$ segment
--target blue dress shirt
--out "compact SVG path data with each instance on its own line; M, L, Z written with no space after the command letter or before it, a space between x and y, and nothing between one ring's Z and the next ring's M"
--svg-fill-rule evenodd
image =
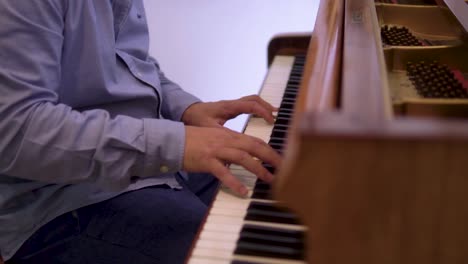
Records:
M7 261L28 237L42 225L59 215L87 205L105 200L124 192L158 184L166 184L177 189L174 173L181 169L184 149L185 132L181 117L186 108L199 100L186 92L165 77L156 61L148 55L149 38L145 12L142 0L0 0L0 253Z

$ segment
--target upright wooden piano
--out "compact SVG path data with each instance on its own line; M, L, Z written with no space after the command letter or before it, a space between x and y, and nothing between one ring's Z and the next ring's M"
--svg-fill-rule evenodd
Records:
M464 0L321 0L314 31L311 35L279 36L271 41L268 54L270 66L260 96L280 108L275 125L271 127L257 117L251 117L244 132L262 138L284 155L283 165L275 170L265 163L268 169L275 171L276 179L272 186L256 180L254 176L239 167L231 166L231 170L251 189L248 199L237 198L222 186L187 260L188 264L297 263L329 264L400 263L468 263L468 3Z

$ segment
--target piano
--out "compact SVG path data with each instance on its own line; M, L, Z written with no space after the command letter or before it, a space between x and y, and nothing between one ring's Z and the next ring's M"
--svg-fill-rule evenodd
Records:
M252 115L243 132L263 139L285 156L282 166L275 169L264 163L277 177L270 187L242 168L234 165L230 168L249 188L249 198L238 198L222 185L201 228L187 260L188 264L360 263L468 263L468 3L462 0L321 0L313 34L280 36L272 40L268 48L269 70L259 95L279 108L275 124L271 126Z

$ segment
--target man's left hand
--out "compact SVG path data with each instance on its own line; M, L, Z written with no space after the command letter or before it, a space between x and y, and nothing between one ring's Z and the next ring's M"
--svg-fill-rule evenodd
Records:
M194 104L187 108L182 117L182 121L187 125L203 127L222 127L225 123L225 122L242 114L252 114L264 118L268 123L273 124L274 122L274 117L272 112L277 111L277 109L256 95L249 95L236 100L226 100L214 102L200 103Z

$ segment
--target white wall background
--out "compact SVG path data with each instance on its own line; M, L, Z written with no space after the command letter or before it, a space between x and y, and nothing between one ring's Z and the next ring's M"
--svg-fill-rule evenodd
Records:
M151 37L150 53L158 59L167 76L179 84L185 89L205 101L212 101L238 98L245 95L258 93L267 70L267 46L270 39L277 33L300 32L309 32L313 30L319 0L205 0L145 0L146 11ZM228 123L227 126L233 129L240 130L245 120L245 116Z

